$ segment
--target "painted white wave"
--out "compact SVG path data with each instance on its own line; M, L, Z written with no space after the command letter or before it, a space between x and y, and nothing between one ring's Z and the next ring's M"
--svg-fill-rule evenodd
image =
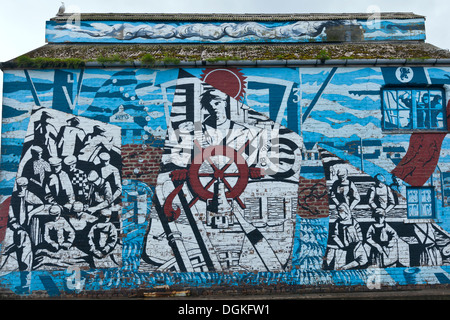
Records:
M6 105L11 107L17 110L25 111L29 111L33 109L34 108L38 108L34 102L22 102L16 99L11 98L6 96L4 96L3 99L3 105Z
M259 101L248 99L246 101L246 105L250 107L256 107L254 106L261 107L269 107L270 104L268 103L264 103Z
M164 114L163 112L155 111L151 111L153 112L148 112L148 115L152 118L154 119L159 118L165 115Z
M382 118L381 108L376 109L372 110L368 110L363 107L361 109L351 108L346 107L334 101L330 101L325 99L322 99L317 102L312 111L312 112L317 111L332 111L338 114L349 114L360 119L364 119L370 117L372 117L381 120ZM305 99L301 102L307 102ZM307 106L309 103L304 104Z
M14 130L16 131L11 131L5 132L1 134L2 139L12 138L15 139L20 139L25 137L26 135L26 130ZM27 117L29 117L28 115Z
M167 24L139 24L121 23L110 25L103 23L91 23L92 29L83 28L74 24L68 24L55 26L55 31L47 30L48 35L52 34L56 38L67 36L73 36L73 33L82 34L95 38L104 37L110 37L122 40L129 40L137 38L158 39L162 39L177 38L182 39L196 37L207 40L216 40L224 37L239 38L253 36L264 39L287 38L316 37L322 34L326 26L339 24L342 25L353 25L358 23L356 21L347 20L343 21L300 21L288 25L271 27L255 22L210 24L196 23L176 26Z
M396 32L388 33L382 31L378 31L367 33L363 36L366 40L371 39L384 38L394 38L398 37L401 38L405 37L405 33L400 30L396 30ZM419 31L413 30L411 30L409 34L410 38L411 37L417 36L422 34L424 33Z
M302 125L302 131L305 132L320 133L330 138L348 138L354 135L364 139L379 139L383 138L383 133L382 135L381 129L374 124L370 123L364 126L357 124L351 124L337 128L332 127L329 123L319 121L312 118L308 118Z
M8 181L12 179L16 178L17 174L16 172L4 171L5 170L1 171L0 172L0 181Z
M106 74L94 73L86 72L83 76L84 80L93 79L102 79L107 80L111 78L113 76L110 74Z
M370 78L367 82L361 83L341 84L337 84L329 83L325 89L322 95L333 93L337 93L340 95L348 97L360 101L367 97L368 98L374 101L380 100L380 95L367 95L363 94L359 95L354 94L353 92L362 91L380 91L380 84L375 82L371 82L370 80L378 80L374 78ZM322 83L313 82L315 83L302 84L301 89L303 93L316 93L321 89Z

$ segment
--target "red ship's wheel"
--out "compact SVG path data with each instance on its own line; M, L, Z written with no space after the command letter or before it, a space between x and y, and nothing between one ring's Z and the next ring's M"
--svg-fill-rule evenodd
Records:
M243 205L239 197L245 189L247 185L249 177L249 168L246 161L241 154L232 148L225 146L209 146L194 158L189 170L189 181L192 188L199 198L205 201L213 198L214 193L208 189L219 179L224 183L227 191L225 192L226 198L237 200L242 207ZM219 168L214 162L214 157L221 156L228 160L226 164ZM202 166L206 167L209 170L200 170Z

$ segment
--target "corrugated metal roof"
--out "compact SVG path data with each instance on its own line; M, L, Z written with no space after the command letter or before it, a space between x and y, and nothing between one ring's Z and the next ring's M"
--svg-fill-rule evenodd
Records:
M213 13L209 14L169 13L80 13L79 18L83 21L264 21L268 22L273 21L310 21L333 20L341 20L364 19L374 18L374 13L310 13L288 14L217 14ZM382 19L416 19L418 18L425 19L425 16L418 15L410 12L381 12L379 18ZM66 13L52 18L51 21L65 21L74 15L73 13Z

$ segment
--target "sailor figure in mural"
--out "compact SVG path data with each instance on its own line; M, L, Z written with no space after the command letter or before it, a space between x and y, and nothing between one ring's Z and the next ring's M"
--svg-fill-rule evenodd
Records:
M338 209L343 203L347 205L349 210L353 210L360 201L360 196L359 192L356 187L355 183L354 183L348 179L348 170L344 167L339 167L336 174L338 179L334 182L331 188L331 199Z
M34 122L34 145L41 147L43 149L44 157L48 159L49 157L53 156L57 156L57 148L56 141L58 133L54 125L49 120L54 118L46 111L42 111L40 119Z
M282 271L288 270L292 249L298 190L299 173L301 157L301 138L295 133L279 126L267 118L263 121L250 119L240 103L225 93L193 77L179 78L171 115L171 126L168 130L163 158L156 189L155 207L151 213L144 250L140 266L141 270L212 271L241 270ZM295 143L295 148L280 146L280 137L287 138ZM281 171L288 172L283 179L273 177ZM194 94L195 101L190 102L185 98ZM186 89L186 85L190 85L191 93ZM184 114L185 122L179 114Z
M81 121L76 117L67 120L67 125L61 127L58 134L56 138L58 148L60 156L64 157L76 154L78 154L80 148L86 136L85 131L79 127Z
M385 215L389 213L395 206L395 199L391 188L386 185L386 178L381 174L376 174L375 177L375 185L369 189L369 204L372 209L376 211L380 212Z
M9 212L8 223L5 238L11 241L5 241L3 245L3 258L0 265L1 270L8 262L18 266L20 273L21 286L17 288L20 292L28 292L30 284L30 278L29 273L32 269L34 256L32 250L32 229L30 227L33 216L43 210L44 204L35 194L28 190L28 179L24 177L19 177L16 182L16 190L13 192Z
M48 159L52 170L50 175L44 181L44 187L46 194L45 199L47 203L55 203L63 207L70 208L75 200L75 196L72 184L68 175L65 171L62 170L62 159L55 157Z
M363 245L363 237L360 225L352 215L348 204L342 203L338 208L338 215L331 238L329 240L325 262L332 268L340 270L353 269L366 264L368 259L367 254Z
M367 244L366 245L366 250L369 256L370 265L385 268L395 266L395 265L399 259L399 249L398 245L399 239L397 232L386 222L386 216L383 209L378 209L373 212L372 216L375 221L370 226L367 232L366 237Z

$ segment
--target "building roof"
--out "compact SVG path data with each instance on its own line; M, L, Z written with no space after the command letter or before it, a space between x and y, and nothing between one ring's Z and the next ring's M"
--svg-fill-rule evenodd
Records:
M446 64L450 58L450 52L422 42L396 43L355 43L319 44L239 44L221 45L210 44L206 45L196 44L173 44L169 45L155 44L47 44L20 57L4 63L2 68L36 68L71 67L69 64L77 61L87 67L139 65L159 65L198 64L235 65L244 64L251 65L256 64L261 65L268 61L272 64L282 63L284 61L294 61L298 64L316 64L325 63L352 64L359 63L372 64L376 63L391 64L401 60L405 63L410 62L426 64L433 60L443 60ZM66 60L68 65L63 64Z
M378 13L314 13L292 14L218 14L215 13L207 14L192 13L194 14L144 13L82 13L78 14L70 13L66 13L52 18L51 21L64 22L75 15L82 21L210 21L264 21L268 22L293 21L315 21L338 20L348 20L361 19L366 20L376 17L382 19L397 19L401 20L410 19L425 19L425 16L419 15L409 12L382 12Z

